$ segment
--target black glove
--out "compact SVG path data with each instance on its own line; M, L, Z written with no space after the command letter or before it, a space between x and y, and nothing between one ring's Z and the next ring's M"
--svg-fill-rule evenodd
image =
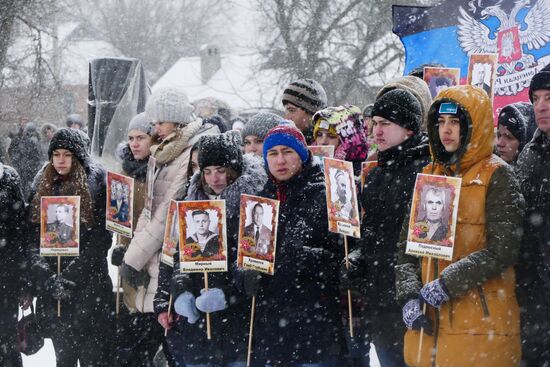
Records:
M111 264L115 266L121 266L123 262L123 259L127 249L127 247L120 245L118 245L113 248L111 256Z
M193 283L188 274L179 272L180 271L175 270L172 276L170 286L170 292L175 300L178 296L187 291L193 294L192 289Z
M357 281L360 277L358 273L359 273L358 267L353 264L354 263L349 262L349 269L346 265L345 259L340 265L339 280L339 285L341 290L349 290L353 289L357 287Z
M61 277L60 275L53 275L46 281L45 288L48 293L56 300L66 300L71 298L76 287L76 283Z
M240 292L245 294L250 297L256 296L259 289L262 276L260 272L253 270L242 269L238 269L235 273L235 284L237 288Z
M120 272L121 278L127 282L131 287L135 288L148 285L149 277L146 271L138 271L129 265L123 262L120 268Z

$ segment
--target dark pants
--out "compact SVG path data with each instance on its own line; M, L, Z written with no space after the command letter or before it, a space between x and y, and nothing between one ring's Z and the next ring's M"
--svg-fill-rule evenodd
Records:
M98 327L94 329L89 329L83 332L80 329L76 334L70 324L63 327L57 327L51 336L56 356L57 367L76 367L78 362L80 362L80 367L104 367L112 366L112 359L113 331Z
M17 343L16 328L14 324L13 326L8 329L0 330L0 366L13 367L21 367L22 365L21 355L17 349Z
M115 359L114 366L127 367L149 367L153 366L153 359L163 341L164 330L156 320L155 315L151 313L139 313L135 314L121 313L117 322L117 349L115 355Z

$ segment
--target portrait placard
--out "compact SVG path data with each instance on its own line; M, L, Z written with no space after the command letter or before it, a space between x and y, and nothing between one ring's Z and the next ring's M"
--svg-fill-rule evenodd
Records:
M178 209L178 202L171 199L167 213L166 223L162 249L161 254L161 262L173 267L174 265L173 257L176 252L177 247L179 242L179 232Z
M455 86L460 84L460 68L451 68L429 67L424 67L424 80L428 85L432 98L435 98L441 91L450 87Z
M127 237L131 238L133 231L133 206L134 184L135 179L109 171L107 173L107 190L106 213L106 229Z
M513 27L507 27L497 33L497 40L498 60L499 64L507 64L521 59L523 55L522 54L522 42L520 39L520 31L517 25Z
M181 272L222 272L227 271L227 254L226 223L225 200L210 200L206 201L188 201L178 202L179 243L180 261L180 266Z
M417 174L412 201L406 249L406 253L412 255L430 257L451 261L453 255L461 182L462 178L423 174Z
M329 231L357 238L360 238L360 229L359 216L356 191L354 182L355 182L352 163L347 161L325 158L324 171L326 186L328 221Z
M472 54L469 59L469 63L467 80L467 84L481 88L486 92L492 101L494 93L494 83L498 59L498 54Z
M276 242L278 221L279 201L275 200L251 195L241 194L239 231L238 252L238 267L255 270L272 275L274 275L276 250Z
M40 229L40 256L79 256L79 236L80 214L80 196L45 196L41 198Z
M311 152L313 156L315 156L319 157L322 161L324 157L329 158L333 158L335 149L333 145L327 145L321 146L311 145L313 146L308 146L308 148Z
M156 166L156 159L152 156L150 156L148 162L147 168L146 183L147 193L143 210L143 214L145 218L149 221L151 220L152 210L152 206L154 186Z

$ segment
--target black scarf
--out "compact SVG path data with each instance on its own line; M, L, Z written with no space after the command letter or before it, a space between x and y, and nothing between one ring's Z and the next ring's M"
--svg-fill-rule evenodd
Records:
M148 158L143 160L136 160L133 155L128 145L126 145L122 150L122 167L125 173L131 177L139 181L144 182L146 179L147 170Z

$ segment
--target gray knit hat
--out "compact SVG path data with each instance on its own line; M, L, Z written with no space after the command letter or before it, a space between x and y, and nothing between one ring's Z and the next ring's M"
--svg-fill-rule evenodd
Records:
M304 110L312 115L319 110L327 107L327 96L323 87L316 81L312 79L300 79L289 84L285 89L282 98L283 105L290 103Z
M151 119L147 116L145 112L143 112L136 115L132 118L128 127L128 132L132 130L136 130L146 133L144 134L152 135L153 129L153 125Z
M255 136L263 140L268 131L279 124L277 123L283 119L279 116L269 112L260 112L250 118L249 120L241 131L241 135L244 140L248 136Z
M147 102L146 107L146 113L151 119L153 123L162 122L170 122L182 125L186 125L192 121L194 108L190 103L188 97L182 89L173 87L165 87L157 90L153 93Z

